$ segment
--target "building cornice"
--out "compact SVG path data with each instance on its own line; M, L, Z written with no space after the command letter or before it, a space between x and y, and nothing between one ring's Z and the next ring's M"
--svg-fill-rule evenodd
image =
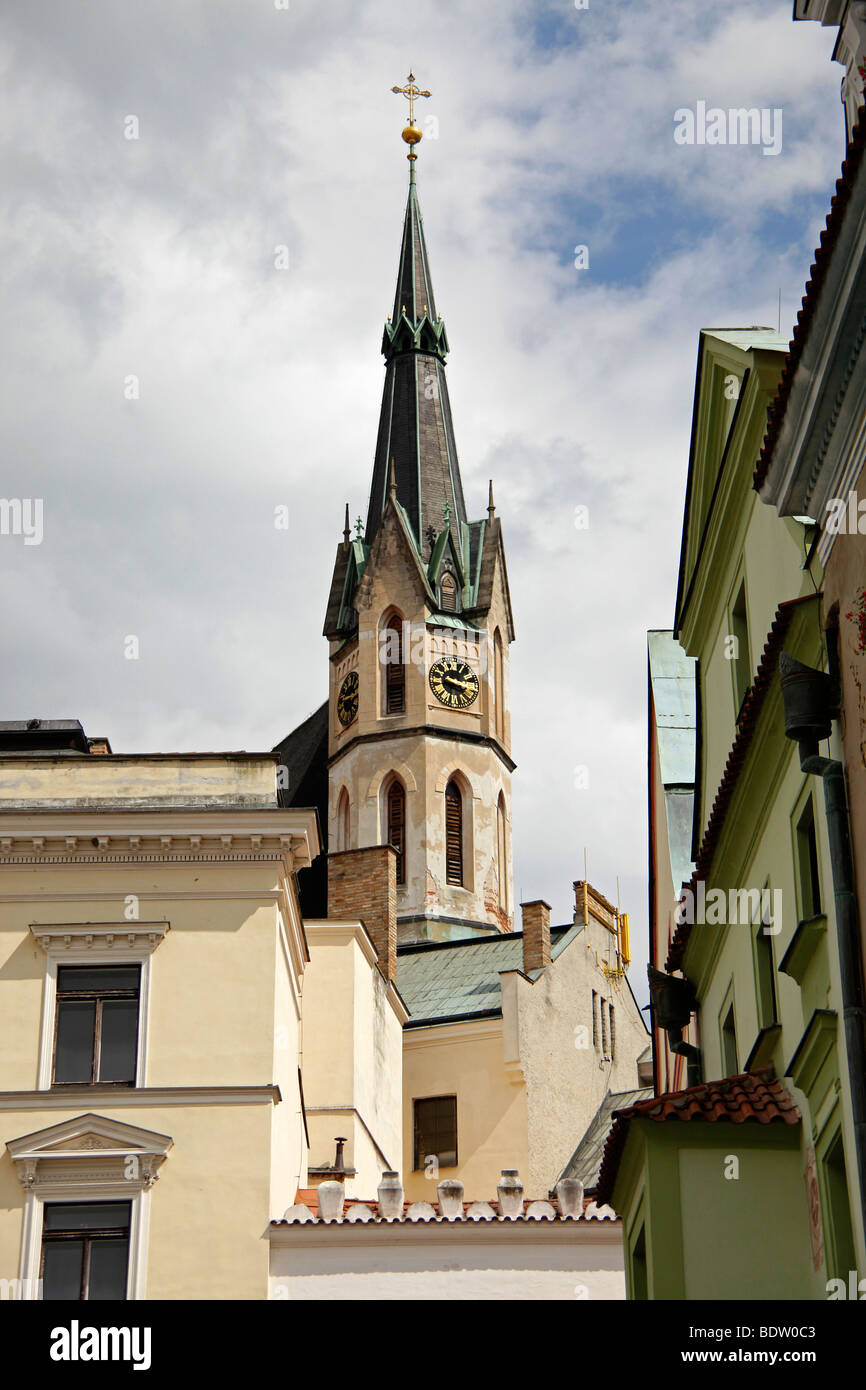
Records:
M217 862L241 859L266 861L282 858L291 873L308 866L320 850L315 810L276 809L262 810L227 810L207 808L62 808L4 808L0 809L0 866L10 862L57 863L117 862L112 856L144 858L161 862Z
M112 1109L131 1106L233 1105L278 1104L282 1098L279 1085L273 1084L256 1086L127 1087L91 1086L52 1087L45 1090L0 1091L0 1111L61 1109L78 1110L89 1105Z
M445 1046L454 1044L473 1043L489 1039L498 1039L502 1038L503 1022L500 1011L496 1017L473 1020L440 1023L428 1022L404 1030L404 1050L416 1047Z
M310 943L325 942L333 944L346 944L350 941L356 941L367 963L372 966L377 964L379 959L378 953L361 921L322 919L305 919L305 929Z
M309 942L329 942L337 944L343 944L353 940L358 944L367 963L372 967L378 966L380 957L362 922L358 921L336 921L329 919L305 919L304 928ZM391 1007L401 1026L405 1025L410 1016L395 984L383 978L386 988L386 996Z
M510 757L495 738L470 731L428 724L423 724L410 727L357 735L343 746L328 759L328 768L332 767L354 747L366 743L387 742L409 738L416 739L420 737L445 741L470 743L491 748L509 773L513 773L517 765Z
M451 1220L435 1218L415 1221L378 1220L329 1222L317 1221L271 1222L267 1232L268 1239L273 1247L333 1248L337 1246L392 1247L396 1245L447 1245L490 1246L495 1244L516 1245L600 1245L619 1247L622 1240L622 1225L619 1217L587 1219L537 1218L523 1217L505 1220Z

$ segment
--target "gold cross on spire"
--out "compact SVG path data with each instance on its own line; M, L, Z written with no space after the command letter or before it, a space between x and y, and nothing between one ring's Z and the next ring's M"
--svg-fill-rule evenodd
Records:
M407 157L410 162L410 171L412 167L411 162L417 158L414 147L422 138L422 132L415 122L414 111L414 101L420 97L428 98L433 94L429 91L420 89L415 82L414 73L410 71L405 87L393 86L392 93L405 95L409 102L409 124L404 128L402 135L403 141L410 145L410 151Z

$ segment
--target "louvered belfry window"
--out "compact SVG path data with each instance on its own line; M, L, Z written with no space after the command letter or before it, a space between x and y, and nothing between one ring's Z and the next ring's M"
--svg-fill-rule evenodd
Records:
M398 884L405 884L405 792L403 786L395 780L388 789L387 798L388 842L395 850L397 855L396 880Z
M403 645L402 623L399 617L395 616L388 620L386 627L385 660L385 714L396 714L405 712L405 671Z
M447 784L445 795L446 837L446 882L452 885L463 886L463 878L462 796L457 784L452 781Z
M455 579L450 573L446 572L442 577L440 589L440 599L441 609L446 612L455 612L457 604L457 589Z

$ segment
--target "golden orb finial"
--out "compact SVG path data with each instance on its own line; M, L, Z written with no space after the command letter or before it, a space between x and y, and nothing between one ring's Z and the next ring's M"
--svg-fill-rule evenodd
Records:
M418 158L414 148L422 139L422 131L415 121L414 110L414 103L417 98L422 97L429 98L432 94L429 90L421 90L415 83L414 73L410 71L405 87L393 86L392 93L405 95L409 102L409 124L402 130L402 139L410 148L407 157L410 162L410 171L413 167L412 162Z

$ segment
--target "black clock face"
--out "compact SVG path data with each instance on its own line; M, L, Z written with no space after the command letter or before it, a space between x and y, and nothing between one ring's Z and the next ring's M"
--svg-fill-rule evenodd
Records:
M345 678L340 688L337 700L337 712L340 723L345 727L351 724L357 715L359 702L359 681L357 671L351 671Z
M478 696L479 684L477 675L466 662L453 658L444 658L435 662L430 669L429 682L431 690L442 705L454 709L464 709L471 705Z

